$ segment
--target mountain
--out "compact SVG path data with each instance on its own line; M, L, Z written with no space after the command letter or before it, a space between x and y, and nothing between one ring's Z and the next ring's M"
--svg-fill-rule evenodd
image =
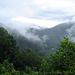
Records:
M42 44L47 47L45 47L47 50L50 50L52 52L52 50L56 51L54 49L59 46L60 44L59 44L59 41L63 40L63 36L69 36L69 32L68 31L69 31L69 29L74 25L74 23L70 22L69 23L63 23L56 26L52 28L47 28L42 30L37 30L35 31L35 35L38 35L40 39L42 39L43 40L43 43ZM51 49L51 50L50 49Z
M15 24L17 25L13 24L15 23L7 25L0 24L0 26L4 27L12 36L13 34L13 36L16 40L18 46L19 44L20 48L25 50L29 48L33 50L39 54L39 55L43 56L47 55L52 52L56 52L57 51L56 46L57 48L60 44L59 45L59 41L63 40L63 36L67 36L66 35L74 40L75 34L74 30L75 32L75 24L73 22L69 22L67 23L63 23L56 26L52 28L43 28L36 25L29 25L25 24L27 25L23 24L24 25L18 24L19 25ZM12 28L11 26L12 24Z
M16 25L13 25L11 26L11 23L10 26L9 25L4 25L4 24L0 23L0 27L2 27L5 28L8 31L9 34L13 35L14 39L15 39L18 46L20 46L20 48L21 50L27 50L28 49L34 50L35 52L37 52L39 55L44 56L45 55L45 53L43 49L39 44L38 42L39 41L39 38L33 34L31 33L28 33L29 30L30 30L30 27L28 28L26 27L26 28L23 28L23 27L20 28L19 26L18 28L12 27ZM41 29L41 27L39 27L39 31ZM19 30L19 29L21 29ZM37 27L37 26L36 26ZM36 28L37 29L37 28Z

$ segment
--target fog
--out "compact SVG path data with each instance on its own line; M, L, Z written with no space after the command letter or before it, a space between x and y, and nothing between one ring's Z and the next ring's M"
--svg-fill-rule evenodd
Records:
M38 34L35 35L35 31L38 30L46 29L43 27L41 27L37 25L30 23L26 23L14 21L11 21L7 19L7 21L3 22L4 21L0 22L3 24L0 24L0 26L4 27L9 33L14 33L14 29L16 31L17 35L19 34L23 36L29 40L36 41L41 43L44 42L50 38L45 34L46 35L44 35L40 38ZM69 24L73 25L68 29L66 29L67 33L68 33L68 37L72 40L75 41L75 17L73 17L73 19L69 21L67 21L68 26ZM30 31L31 28L33 28L33 31Z
M75 43L75 17L72 17L74 18L70 21L72 26L70 26L72 27L66 30L68 33L68 35L69 39L74 41ZM68 21L68 23L69 23L69 22Z
M35 31L37 28L39 30L44 29L44 28L37 25L26 23L19 22L13 21L9 21L11 22L8 22L5 24L6 23L2 24L4 23L0 24L0 26L1 26L5 28L10 34L16 33L18 36L18 34L23 36L29 40L30 40L42 43L43 42L44 42L48 39L47 35L44 35L41 40L41 37L40 39L38 35L35 35ZM30 28L33 28L35 30L33 32L30 31L29 33ZM15 31L17 32L14 32Z
M75 43L75 23L73 23L72 27L68 29L67 28L68 36L70 39L71 41L72 39Z

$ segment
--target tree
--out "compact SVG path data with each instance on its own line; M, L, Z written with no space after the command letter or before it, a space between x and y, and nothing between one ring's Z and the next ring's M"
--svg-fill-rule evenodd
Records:
M8 60L4 60L2 64L0 64L0 75L20 75L20 72L15 70L13 64L11 62L10 64Z
M34 67L37 68L37 70L39 70L41 63L41 57L39 57L36 53L29 49L26 51L27 57L27 62L26 62L28 66L32 67L33 69Z
M17 52L18 48L16 45L16 42L12 36L13 35L8 34L8 33L4 28L0 27L0 62L2 62L6 59L10 60L11 62L15 57L15 53Z
M75 70L75 43L72 41L68 41L70 40L66 37L64 37L64 40L60 42L61 45L59 47L57 52L49 55L51 56L49 57L42 62L42 66L44 66L45 64L45 67L44 72L45 72L49 73L46 75L51 74L58 74L56 75L61 74L59 75L65 74L63 75L70 74L74 74L75 73L74 68ZM46 61L46 64L45 63ZM43 64L44 64L44 65L43 65Z

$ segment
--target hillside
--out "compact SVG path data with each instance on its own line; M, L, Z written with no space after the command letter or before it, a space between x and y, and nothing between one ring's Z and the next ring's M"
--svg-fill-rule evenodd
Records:
M27 50L29 48L36 52L40 55L43 56L47 55L52 52L56 52L57 51L56 46L57 48L60 44L59 45L59 41L63 40L63 36L67 36L65 35L69 36L70 35L68 31L70 30L70 27L71 29L73 25L74 27L74 23L70 22L68 23L63 23L56 26L52 28L48 28L42 29L43 28L39 29L33 28L34 27L28 28L26 31L26 28L21 29L19 28L21 30L19 30L16 28L12 28L8 26L1 24L0 25L1 26L5 28L12 36L13 34L13 36L16 40L18 46L20 46L20 49L23 50ZM22 29L22 33L21 31Z
M36 55L38 54L33 51L29 49L25 50L27 51L23 50L20 50L18 46L16 45L16 41L13 37L12 35L8 34L8 32L2 27L0 27L0 74L3 75L45 75L43 74L48 75L74 75L75 73L75 57L74 59L75 55L75 43L73 41L69 41L69 39L66 35L66 37L62 37L64 38L63 41L60 41L60 46L58 47L58 51L55 53L50 53L49 57L47 56L48 57L43 57Z

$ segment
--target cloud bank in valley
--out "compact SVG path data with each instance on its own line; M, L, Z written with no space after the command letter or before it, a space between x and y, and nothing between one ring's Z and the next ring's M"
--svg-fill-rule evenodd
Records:
M8 26L10 27L17 30L18 31L24 35L27 35L30 40L30 36L33 40L33 37L38 40L40 41L40 39L38 35L35 36L35 35L31 33L27 34L27 29L31 27L33 24L36 25L37 25L50 28L53 27L58 24L64 22L71 20L72 20L72 19L75 15L75 0L0 0L0 23L2 23L6 25L10 25ZM75 27L71 27L73 28L68 30L71 31L68 33L75 32L72 29ZM43 39L46 40L45 38L47 38L47 36L43 36Z
M36 26L37 25L27 24L29 23L25 24L27 23L15 22L11 22L11 23L4 25L1 24L1 26L5 28L9 33L13 35L13 34L17 34L15 36L17 35L18 37L21 36L22 36L28 39L29 40L36 42L40 42L41 43L46 41L47 40L47 36L46 35L42 37L42 39L38 37L40 36L36 35L34 34L36 33L34 33L36 29L42 30L40 29L43 29ZM32 28L34 29L34 32L32 32L28 31Z

